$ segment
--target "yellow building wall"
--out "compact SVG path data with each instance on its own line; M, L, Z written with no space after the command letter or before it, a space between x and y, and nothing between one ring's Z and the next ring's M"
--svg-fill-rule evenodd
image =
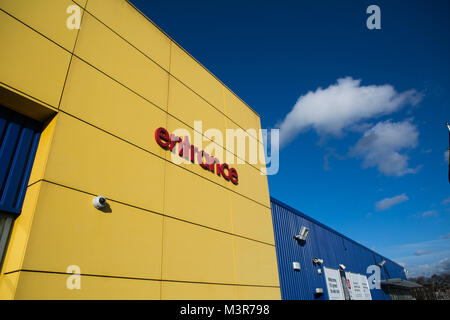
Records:
M171 153L158 146L154 137L155 128L164 127L170 132L181 127L194 135L194 120L203 120L203 129L218 128L225 134L226 128L260 129L260 117L186 52L125 0L0 0L0 103L46 123L40 142L21 214L16 220L0 277L0 299L280 299L280 293L267 178L256 164L233 164L239 174L239 184L235 185L195 164L176 164L171 159ZM66 28L67 6L80 5L82 15L81 30ZM80 268L80 289L68 289L66 284L71 274L66 269L74 264ZM97 194L108 198L109 209L101 212L93 207L92 200ZM233 151L215 141L222 151L238 160ZM258 135L251 138L260 145ZM212 142L205 137L204 145Z

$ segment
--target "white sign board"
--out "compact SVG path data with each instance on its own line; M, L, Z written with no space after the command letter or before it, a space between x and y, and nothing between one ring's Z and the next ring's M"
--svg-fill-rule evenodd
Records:
M341 278L338 270L331 269L324 267L324 273L326 281L329 298L329 300L345 300L345 296L343 291Z
M372 299L369 286L368 280L366 276L364 275L359 275L360 279L360 281L362 288L363 296L363 300L372 300Z
M361 283L360 279L360 275L348 272L346 272L346 276L349 289L350 295L351 300L363 300L364 297Z

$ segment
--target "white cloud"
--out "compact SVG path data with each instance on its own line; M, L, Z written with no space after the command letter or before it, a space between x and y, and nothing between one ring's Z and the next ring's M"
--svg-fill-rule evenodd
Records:
M431 253L431 251L427 250L416 250L414 253L414 255L419 256L426 255Z
M438 215L438 211L436 210L430 210L426 211L422 213L421 214L422 217L432 216L436 216Z
M450 272L450 258L445 258L433 264L413 265L407 265L407 268L409 272L409 277L415 277L422 276L429 277L433 275L434 274L438 275L441 274L445 274Z
M399 204L405 201L409 200L409 199L404 192L403 194L390 198L386 198L375 203L375 207L377 211L381 211L386 210L390 208L395 205Z
M450 197L447 198L442 201L442 203L443 205L448 204L450 203Z
M311 91L304 95L300 96L293 108L286 116L280 125L280 143L284 146L294 139L300 132L311 128L315 129L320 135L327 135L340 136L347 127L350 130L364 126L361 122L368 119L392 113L398 110L403 106L407 104L416 105L423 97L414 90L411 90L399 93L389 84L376 86L378 85L361 86L361 80L347 77L336 80L338 82L324 89L319 87L316 91Z
M448 234L442 235L438 238L440 239L450 239L450 233L446 233Z
M392 122L389 120L378 123L373 127L365 132L361 139L357 142L355 146L350 149L350 155L356 157L361 157L364 159L363 168L372 167L377 167L380 172L389 176L400 176L411 173L416 173L421 167L409 168L408 163L409 158L402 150L414 148L418 145L418 139L419 133L416 126L411 123L409 119L401 122Z

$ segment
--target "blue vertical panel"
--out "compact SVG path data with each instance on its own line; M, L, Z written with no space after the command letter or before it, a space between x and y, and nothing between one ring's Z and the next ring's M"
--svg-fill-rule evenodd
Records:
M383 296L385 300L391 300L391 296L387 293L386 288L382 286L381 289L371 290L378 292L376 293ZM386 268L386 265L380 268L381 277L381 280L384 280L391 279L390 275ZM376 265L380 265L380 263L385 259L387 264L388 259L376 253L373 253L374 258L375 262Z
M371 274L367 274L367 266L375 265L381 261L377 261L372 251L353 241L345 237L343 240L346 249L344 253L344 264L347 268L346 271L355 273L359 273L365 275L369 278ZM371 289L371 295L373 300L389 300L390 298L387 294L380 289L373 288L375 289ZM387 279L386 278L381 269L381 280Z
M339 264L343 263L341 258L343 249L342 239L336 234L331 232L322 226L315 223L314 230L314 244L318 247L319 251L317 258L322 259L324 264L315 266L315 274L318 274L317 269L322 269L322 275L320 275L324 293L324 299L329 299L325 276L323 272L323 267L339 270Z
M39 140L42 126L39 122L33 120L0 106L0 211L19 214L21 211L27 185Z
M298 211L275 199L271 198L273 224L282 298L290 300L315 300L328 299L325 277L317 272L317 269L324 267L339 269L339 263L346 266L345 271L370 276L367 272L367 268L371 265L376 265L386 259L386 264L381 270L381 281L392 277L405 278L402 267L330 228ZM293 237L298 234L302 226L308 227L310 231L306 241L300 245ZM371 295L373 300L389 300L390 296L381 289L371 289ZM324 260L322 266L313 265L312 260L316 257ZM293 271L293 262L300 262L301 271ZM315 288L323 288L324 294L318 296L314 295Z
M386 259L386 263L384 266L384 268L389 275L391 279L394 278L399 278L405 280L407 280L404 270L404 267L401 266L388 259Z
M317 287L323 287L322 279L318 278L314 273L312 262L313 255L317 255L317 246L314 246L310 240L314 226L311 222L281 206L272 203L272 213L274 225L274 231L279 272L282 298L286 300L303 300L324 299L320 296L316 297L313 290ZM298 234L302 226L307 226L310 230L307 241L301 245L294 239L294 235ZM293 262L299 262L301 267L300 271L293 270Z

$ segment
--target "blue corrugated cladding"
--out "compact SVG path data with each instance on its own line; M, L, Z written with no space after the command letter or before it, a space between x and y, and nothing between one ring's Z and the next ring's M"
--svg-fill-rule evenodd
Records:
M367 267L386 260L386 264L381 269L381 279L396 278L406 279L403 267L379 255L374 252L300 212L271 197L271 204L277 257L282 298L288 300L319 300L328 299L325 277L317 272L318 267L313 264L312 260L316 257L324 260L323 266L339 270L339 264L346 265L346 271L371 276L367 273ZM310 229L306 243L300 244L293 238L299 231L303 225ZM371 295L373 300L385 300L390 299L389 295L380 289L371 289ZM296 272L293 268L293 262L300 262L301 270ZM314 294L316 288L322 288L325 294L316 296Z
M38 122L18 114L10 110L0 106L0 211L17 214L20 214L30 174L40 137L41 129L42 125Z

